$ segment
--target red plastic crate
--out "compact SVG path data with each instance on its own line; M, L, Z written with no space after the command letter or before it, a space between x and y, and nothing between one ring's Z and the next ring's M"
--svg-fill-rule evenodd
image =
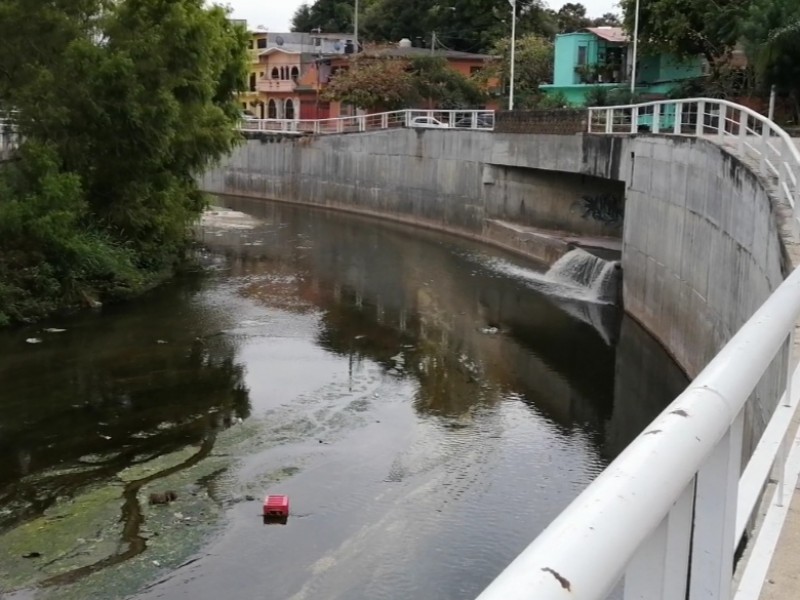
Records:
M264 499L263 512L263 517L286 518L289 516L289 498L285 495L269 495Z

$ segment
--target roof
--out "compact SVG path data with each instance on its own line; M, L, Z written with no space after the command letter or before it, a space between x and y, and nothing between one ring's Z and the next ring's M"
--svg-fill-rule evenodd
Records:
M386 47L384 48L367 49L360 53L359 56L374 57L403 58L414 58L422 56L432 56L442 57L455 60L492 60L494 57L490 55L448 50L435 50L432 54L430 49L415 47Z
M586 30L607 41L617 43L625 43L629 41L629 39L623 28L620 27L604 26L592 27L586 28Z

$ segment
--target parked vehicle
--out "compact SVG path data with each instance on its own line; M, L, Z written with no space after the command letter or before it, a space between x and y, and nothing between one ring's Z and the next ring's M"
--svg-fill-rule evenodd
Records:
M449 125L438 120L432 117L421 116L413 118L410 123L410 127L421 128L449 128Z
M488 115L478 114L474 126L481 129L491 129L493 126L493 119ZM454 126L458 128L469 128L473 127L473 121L471 116L467 116L460 118L456 121Z

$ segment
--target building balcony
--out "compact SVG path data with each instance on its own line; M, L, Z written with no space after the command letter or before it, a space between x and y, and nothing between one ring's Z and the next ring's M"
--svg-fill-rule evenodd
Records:
M288 80L262 78L257 83L257 91L265 93L284 93L282 92L290 93L295 91L297 85L295 81L290 79Z

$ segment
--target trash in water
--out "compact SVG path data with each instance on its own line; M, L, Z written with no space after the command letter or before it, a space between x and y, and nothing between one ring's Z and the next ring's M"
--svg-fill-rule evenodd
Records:
M48 333L62 333L66 331L66 329L58 328L47 328L43 330Z
M168 344L168 342L166 340L160 339L158 341L157 339L157 344Z
M263 518L264 524L287 524L289 513L289 500L287 495L269 495L264 499L263 510Z
M27 338L26 341L27 343L32 344L37 344L42 343L42 340L39 338Z
M485 334L491 334L489 335L497 334L499 330L495 327L485 327L481 329L481 332Z

